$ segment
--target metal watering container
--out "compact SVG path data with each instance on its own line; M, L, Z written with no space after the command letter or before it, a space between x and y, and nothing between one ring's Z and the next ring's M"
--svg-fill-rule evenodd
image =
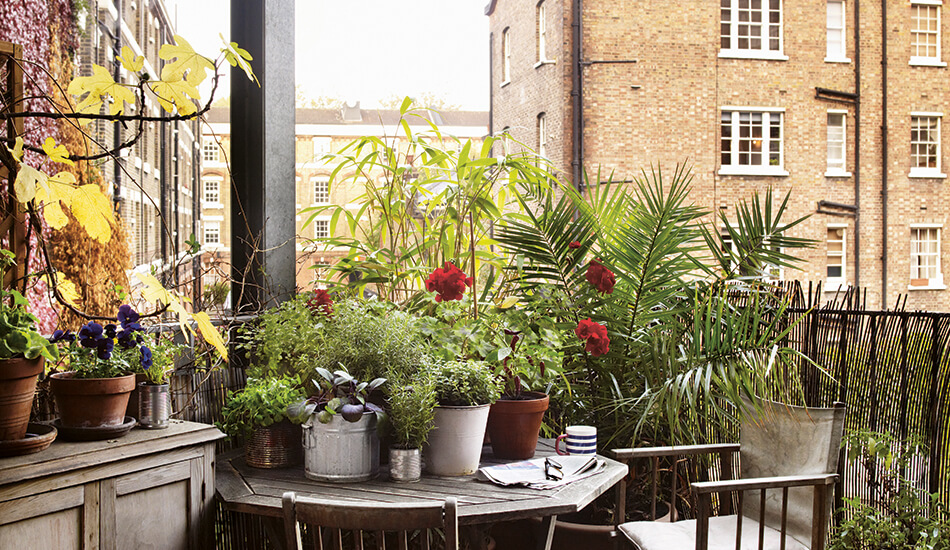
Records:
M326 424L320 423L313 414L302 426L302 441L304 456L305 474L307 478L321 481L342 482L363 481L377 477L379 468L379 441L376 429L377 423L376 413L364 413L358 422L349 422L344 420L340 414L333 415L330 422Z

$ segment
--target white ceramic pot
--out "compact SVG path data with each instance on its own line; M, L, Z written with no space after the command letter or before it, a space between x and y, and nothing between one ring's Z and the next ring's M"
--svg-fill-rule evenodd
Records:
M421 452L419 448L405 449L390 447L389 456L390 478L394 481L411 483L420 481L421 477Z
M337 482L349 482L364 481L377 476L379 464L379 441L376 429L376 413L364 413L359 422L349 422L344 420L340 414L333 415L329 423L321 424L313 414L301 427L306 477L315 480Z
M428 441L423 450L426 471L433 475L450 476L461 476L475 473L478 469L489 412L490 404L466 407L456 407L440 406L435 408L434 427L428 437Z

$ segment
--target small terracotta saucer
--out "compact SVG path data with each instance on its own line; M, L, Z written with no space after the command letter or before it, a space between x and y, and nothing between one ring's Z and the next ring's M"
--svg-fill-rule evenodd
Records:
M127 434L136 424L136 420L130 416L126 416L122 424L111 426L79 427L71 427L63 426L59 418L55 419L52 423L55 428L59 430L61 439L71 441L94 441L118 438Z
M39 452L47 448L57 438L57 429L51 425L36 423L28 423L26 438L15 440L0 441L0 457L9 457L35 453Z

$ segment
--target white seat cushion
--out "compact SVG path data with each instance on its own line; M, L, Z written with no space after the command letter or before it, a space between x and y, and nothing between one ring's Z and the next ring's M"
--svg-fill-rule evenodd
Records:
M619 526L619 530L641 550L690 550L695 548L696 520L685 520L671 523L642 521L625 523ZM709 550L735 550L736 531L736 515L709 518ZM758 522L747 517L743 517L742 530L742 550L758 550L758 539L759 529ZM779 550L781 533L767 526L764 533L764 550ZM808 550L807 546L786 535L786 550Z

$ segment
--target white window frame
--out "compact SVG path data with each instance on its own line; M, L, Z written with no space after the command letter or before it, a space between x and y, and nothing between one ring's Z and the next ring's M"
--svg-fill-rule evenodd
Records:
M538 63L543 63L546 59L546 28L545 5L543 0L537 4L537 59Z
M725 227L721 226L719 230L720 237L723 247L722 249L725 253L727 246L730 257L730 270L736 270L739 262L737 245ZM761 281L774 283L785 280L785 267L773 264L766 264L763 268L762 272L754 278ZM730 219L729 223L731 227L735 228L738 224ZM777 250L781 253L784 250L779 246ZM737 274L742 277L741 273ZM782 230L784 232L784 225Z
M212 207L209 205L220 205L221 179L203 178L202 181L202 201L206 207ZM209 184L216 188L212 190L209 189Z
M202 161L215 163L220 162L220 149L215 139L211 137L204 137L202 140Z
M547 158L546 150L547 144L546 117L546 113L541 112L537 117L538 143L538 154L542 157Z
M310 179L314 190L313 199L313 204L326 204L330 202L329 185L329 176L315 176ZM322 185L325 190L325 195L324 193L325 200L321 200L321 194L318 185Z
M941 132L943 112L911 112L911 131L910 152L911 150L909 177L914 178L946 178L946 174L942 172L942 130ZM913 136L916 128L915 119L936 119L936 141L914 141ZM936 167L932 167L926 166L922 167L914 166L915 162L915 146L926 146L931 144L936 145Z
M325 155L331 153L331 146L332 138L327 136L312 136L313 151L312 160L314 161L318 161Z
M510 83L511 75L511 55L510 32L510 28L505 28L502 33L502 81L500 85L504 86Z
M923 223L910 225L910 281L925 279L929 280L926 285L908 284L908 290L941 290L946 288L943 278L941 261L942 229L942 224L934 224ZM919 231L935 230L936 252L919 252ZM935 262L935 277L921 277L919 262L917 258L924 255L933 258Z
M784 108L736 106L722 106L720 110L720 164L719 175L750 175L773 176L788 176L789 172L784 167ZM762 161L758 164L739 164L741 117L745 113L750 115L758 114L762 115L762 135L765 142L760 151ZM768 137L771 123L774 117L778 117L780 135L778 139L779 145L778 157L779 161L777 165L770 164L772 138ZM721 144L727 140L722 134L722 119L727 112L731 115L730 128L731 135L728 139L730 143L730 164L722 163L723 150Z
M740 12L744 10L739 7L739 2L746 1L751 2L755 0L722 0L720 10L720 43L719 58L759 59L772 60L788 60L788 56L784 55L784 31L783 0L778 0L778 9L779 19L778 23L769 23L770 2L773 0L760 0L760 6L757 10L760 17L760 27L766 36L760 36L761 43L759 48L738 48L740 27L746 22L740 20ZM772 24L778 27L778 50L772 50L770 46L771 39L769 35L769 28ZM722 48L722 38L728 36L730 47ZM722 2L729 2L729 7L722 7ZM728 10L729 20L722 17ZM728 35L723 32L724 28L728 28ZM747 10L753 11L751 7Z
M847 143L847 110L829 109L827 112L826 135L826 177L849 177L852 175L847 169L847 158L848 154ZM841 152L840 165L835 166L837 159L831 158L831 147L835 142L840 142L840 148ZM840 139L833 140L832 131L836 126L832 125L832 117L840 119Z
M203 222L202 241L205 247L212 248L218 248L222 245L221 238L221 233L220 222L216 221L208 221L206 220ZM215 235L215 240L209 240L209 235Z
M847 281L848 273L848 226L845 224L827 224L827 231L841 231L841 235L840 239L841 245L841 252L832 254L828 245L833 241L826 235L825 239L826 247L825 276L825 280L824 291L836 291L848 285ZM832 257L840 258L841 274L839 277L828 276L827 269L834 264L829 263Z
M910 35L910 40L911 54L909 64L916 66L927 66L946 67L947 63L941 61L941 38L941 9L943 4L942 0L911 0L910 5L911 10L910 25L911 30ZM916 28L919 20L917 16L922 8L927 10L934 9L936 14L936 31L920 30ZM935 36L936 40L936 48L935 55L931 56L924 56L916 55L918 52L916 42L921 34L928 36Z
M828 0L827 4L826 25L826 53L825 62L838 63L850 63L851 60L847 57L846 10L846 2L843 0ZM835 49L832 45L833 43L831 39L832 33L840 33L840 45ZM832 16L831 8L833 4L840 7L840 16L836 18Z
M329 226L330 221L331 220L327 219L318 218L313 221L313 231L314 239L325 239L330 237Z

